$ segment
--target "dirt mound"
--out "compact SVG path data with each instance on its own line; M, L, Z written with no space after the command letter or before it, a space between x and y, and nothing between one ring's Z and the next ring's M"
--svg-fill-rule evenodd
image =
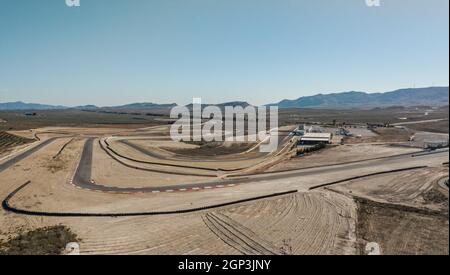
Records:
M0 132L0 152L2 152L15 146L22 145L33 142L35 140L25 138L10 134L6 132Z
M222 142L192 142L191 144L197 145L198 147L194 149L186 149L182 148L178 149L170 148L162 148L171 152L182 155L197 156L215 156L226 155L237 154L245 152L250 149L256 144L252 143L238 143L226 145Z

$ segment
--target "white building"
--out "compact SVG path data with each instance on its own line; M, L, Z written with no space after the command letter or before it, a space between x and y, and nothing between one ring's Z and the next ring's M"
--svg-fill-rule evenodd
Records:
M322 143L331 144L332 140L332 134L330 133L304 133L306 134L302 137L301 138L300 143L303 144L315 144Z

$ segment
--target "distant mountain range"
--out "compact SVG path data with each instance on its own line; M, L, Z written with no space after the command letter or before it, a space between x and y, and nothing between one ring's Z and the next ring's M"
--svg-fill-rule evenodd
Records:
M168 109L177 105L175 104L167 104L145 103L136 103L124 105L116 106L104 107L100 107L93 105L86 105L73 107L61 106L48 105L32 103L25 103L21 101L17 102L0 103L0 110L63 110L67 109L90 110L106 110L110 109L121 110L135 110L142 109L140 110L149 109Z
M390 107L393 106L445 106L449 104L449 87L430 87L428 88L416 88L404 89L383 93L348 92L328 94L320 94L313 96L301 97L295 100L283 100L277 103L269 104L267 106L277 106L280 108L322 108L337 109L360 108ZM54 110L61 109L98 110L136 110L169 109L178 105L174 104L140 103L134 103L120 106L100 107L93 105L89 105L73 107L59 106L31 103L17 102L11 102L7 103L0 103L0 110ZM226 106L241 106L245 108L251 104L246 102L236 101L215 105L222 108ZM210 104L204 104L205 107ZM189 107L193 107L190 103Z
M282 100L280 103L270 104L272 106L277 106L280 108L340 108L364 108L379 107L402 106L406 107L411 106L445 106L449 104L449 87L431 87L429 88L418 88L404 89L383 93L378 93L350 92L327 94L320 94L313 96L301 97L295 100Z
M60 106L48 105L42 104L30 103L26 103L19 101L17 102L0 103L0 110L49 110L64 109L68 107Z
M241 106L239 107L245 108L252 105L247 102L241 101L232 101L234 102L229 102L217 104L207 104L203 103L201 108L205 108L209 106L216 106L220 108L220 109L224 109L224 108L229 106L232 107L236 107ZM191 104L185 106L192 110L193 105L192 102Z
M103 107L105 109L117 109L121 110L121 109L125 110L127 109L131 110L135 109L168 109L177 106L177 104L166 104L146 103L133 103L131 104L123 105L119 106Z

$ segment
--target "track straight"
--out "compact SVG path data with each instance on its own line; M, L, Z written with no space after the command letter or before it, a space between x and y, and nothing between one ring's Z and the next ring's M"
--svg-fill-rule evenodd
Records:
M12 158L1 164L0 165L0 173L6 170L12 166L33 154L54 141L59 138L58 137L54 137L46 140L45 141L18 155Z

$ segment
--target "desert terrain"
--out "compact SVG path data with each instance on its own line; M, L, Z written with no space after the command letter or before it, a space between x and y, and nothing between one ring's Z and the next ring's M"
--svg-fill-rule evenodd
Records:
M424 107L381 110L364 110L359 113L337 110L282 110L280 115L279 142L278 151L261 154L258 143L234 142L196 143L172 141L169 135L170 124L160 118L165 114L137 113L112 114L76 111L44 111L31 118L24 117L20 112L0 112L0 182L0 197L2 204L0 211L0 251L7 254L12 242L17 245L42 245L39 241L23 243L23 234L57 226L67 227L71 235L63 240L78 242L80 254L178 254L311 255L364 255L373 253L373 244L380 254L448 254L449 239L448 226L448 148L424 149L429 141L448 140L448 108L430 110ZM293 132L301 123L333 134L333 142L318 151L299 154L298 137ZM29 249L25 253L40 253ZM345 128L346 136L339 133Z

